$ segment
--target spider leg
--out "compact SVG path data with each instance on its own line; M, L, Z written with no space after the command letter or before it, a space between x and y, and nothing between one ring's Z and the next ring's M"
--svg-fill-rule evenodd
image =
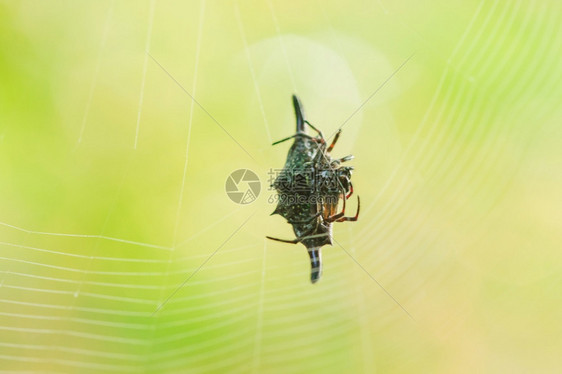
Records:
M284 243L295 244L299 243L302 240L297 238L296 239L290 240L281 239L268 236L265 237L271 240L282 242Z
M309 233L306 233L308 234L302 237L291 240L289 240L281 239L268 236L265 237L268 238L268 239L281 242L292 244L296 244L300 242L304 239L306 239ZM310 220L303 221L297 222L299 221L289 221L287 222L291 224L298 223L308 223L317 218L321 215L321 212L319 212L309 219ZM317 221L317 225L310 230L311 233L315 231L318 224L318 222Z
M331 152L339 138L342 130L341 131L341 127L337 132L334 139L333 140L330 146L327 148L326 152L329 153Z
M276 145L296 137L301 136L314 140L317 140L313 137L305 133L300 133L300 132L293 135L272 143L272 145Z
M343 205L342 210L341 212L334 215L330 216L325 219L325 221L329 223L332 222L336 222L343 218L344 218L345 211L346 205L346 198L344 198L343 201Z
M323 141L324 139L324 137L322 132L315 127L309 122L306 120L303 122L305 123L318 133L318 134Z
M296 238L292 240L281 239L268 236L265 237L268 238L268 239L285 243L293 244L297 244L301 242L303 239L307 239L312 237L309 235L304 235L304 236L300 238ZM309 231L311 232L314 232L315 228L312 228L313 229Z
M352 196L353 192L353 186L350 180L348 180L349 188L349 193L344 197L347 199L348 199Z
M334 160L331 163L332 168L334 168L338 167L341 163L352 160L354 157L353 155L349 155L342 158Z
M360 208L360 200L358 196L358 205L356 215L353 217L342 217L336 220L336 222L353 221L357 221L358 219Z

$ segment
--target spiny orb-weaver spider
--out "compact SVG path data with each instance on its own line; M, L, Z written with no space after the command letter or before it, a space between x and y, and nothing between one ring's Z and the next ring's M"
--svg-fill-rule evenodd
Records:
M296 238L292 240L284 240L267 236L268 239L294 244L301 243L307 248L311 264L311 282L315 283L319 280L322 270L321 247L325 245L332 245L332 222L357 221L359 215L360 205L359 196L356 215L352 217L345 216L346 200L354 193L351 178L353 167L341 166L342 163L353 159L352 155L337 159L331 159L331 153L341 133L341 128L336 134L332 142L328 147L322 132L307 121L304 117L302 106L298 98L294 95L292 96L296 119L296 133L272 144L275 145L294 138L294 142L289 151L284 167L277 177L272 185L278 192L278 204L272 215L280 214L292 225ZM314 130L318 135L312 136L307 133L305 124ZM338 203L341 198L343 202L341 212L337 213Z

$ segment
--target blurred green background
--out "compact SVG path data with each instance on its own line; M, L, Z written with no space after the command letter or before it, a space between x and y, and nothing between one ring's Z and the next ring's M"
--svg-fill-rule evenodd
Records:
M278 1L0 1L0 366L2 370L65 372L262 372L266 373L419 372L556 372L562 365L562 251L562 87L562 7L558 1ZM271 147L271 142L292 134L295 128L290 94L300 95L309 120L329 135L345 122L335 156L356 155L353 182L363 205L359 222L335 225L336 246L324 248L324 276L318 284L309 283L309 262L304 246L265 241L265 235L293 238L290 226L279 216L270 217L268 169L282 167L289 143ZM227 175L239 168L253 169L262 180L262 193L253 204L235 205L223 191ZM179 84L203 106L194 103Z

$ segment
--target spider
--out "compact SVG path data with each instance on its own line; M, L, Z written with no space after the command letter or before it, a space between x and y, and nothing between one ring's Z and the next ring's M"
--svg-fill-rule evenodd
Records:
M296 238L292 240L286 240L267 236L268 239L293 244L302 243L307 249L311 264L311 282L316 283L320 278L322 270L321 247L325 245L332 245L332 222L357 221L359 215L360 205L359 196L356 215L351 217L345 216L346 202L354 192L351 177L353 167L340 165L354 158L350 155L339 159L331 159L331 153L341 134L341 128L336 134L332 142L328 147L322 132L304 119L302 107L299 99L294 94L292 98L297 124L295 134L272 144L275 145L291 139L295 139L290 149L283 169L272 185L279 194L279 202L273 214L280 214L292 225ZM307 133L305 125L314 130L318 135L312 136ZM341 212L337 213L338 205L341 198L343 202Z

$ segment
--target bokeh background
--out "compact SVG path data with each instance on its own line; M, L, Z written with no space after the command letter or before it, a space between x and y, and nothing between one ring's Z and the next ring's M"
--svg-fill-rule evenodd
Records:
M0 1L0 370L54 372L141 372L388 373L557 372L562 366L562 250L562 85L562 8L559 1L241 1ZM335 225L336 246L324 248L324 276L318 284L310 285L308 256L303 246L265 241L265 235L292 239L291 227L271 211L268 171L283 166L289 142L272 147L271 142L292 134L295 128L290 94L300 95L309 120L328 135L345 125L334 155L355 154L353 183L363 205L359 222ZM228 174L243 167L255 171L262 181L262 193L253 204L235 205L223 190Z

